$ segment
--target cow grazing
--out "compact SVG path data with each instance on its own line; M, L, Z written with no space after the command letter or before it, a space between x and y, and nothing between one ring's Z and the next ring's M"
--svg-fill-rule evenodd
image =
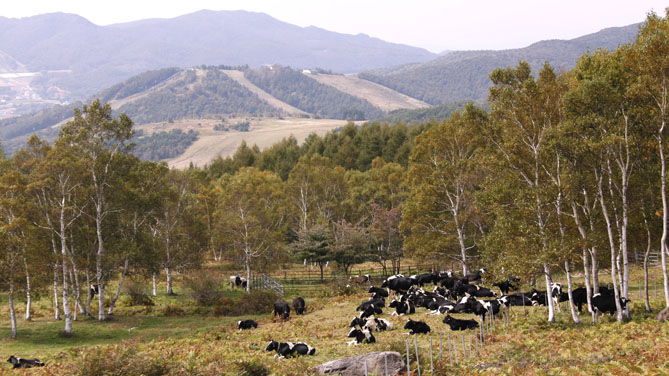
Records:
M247 319L247 320L238 321L237 327L239 328L237 329L244 330L253 328L257 328L258 326L257 322L251 319Z
M439 282L439 274L437 273L425 273L427 274L423 274L416 276L416 283L421 287L422 287L426 284L431 283L435 284Z
M370 281L370 275L368 274L364 275L353 276L349 277L349 282L351 283L362 284L369 283Z
M14 369L19 368L23 368L42 367L46 364L42 362L40 362L38 358L29 359L17 358L13 355L11 355L7 361L8 362L12 364Z
M402 293L406 293L411 287L415 283L415 279L403 277L398 277L392 276L382 283L382 288L387 288L396 292L397 294Z
M303 298L301 297L295 297L292 302L294 310L297 315L301 315L304 314L305 308L305 302Z
M280 301L276 301L274 304L274 308L273 312L274 316L278 316L283 319L285 320L289 318L290 314L290 307L286 302Z
M451 330L465 330L477 328L479 325L477 321L473 319L467 320L457 319L448 315L444 318L443 323L448 324Z
M394 312L390 315L398 315L411 314L415 313L415 305L411 302L410 301L402 302L397 300L393 300L388 306L390 308L395 308L395 312Z
M572 290L572 295L574 303L577 307L580 314L582 311L582 306L587 303L587 292L585 287L580 287ZM605 286L601 286L599 289L599 293L604 296L613 296L613 291L609 289ZM563 293L560 298L560 301L564 301L568 300L568 293Z
M369 290L367 291L370 293L372 293L384 298L389 296L388 291L382 288L371 286Z
M426 334L430 332L430 327L425 322L419 321L414 321L410 319L409 319L406 324L405 323L404 329L410 329L409 335L420 334Z
M246 278L238 276L229 276L230 284L231 289L234 289L236 287L246 288L247 286L247 282Z
M370 331L366 329L361 329L363 330L353 328L348 333L347 337L355 339L346 343L349 345L356 345L364 343L375 343L376 341L374 335Z
M516 293L509 295L504 296L500 299L505 299L507 305L512 306L528 306L537 305L530 298L528 295L530 293Z
M596 294L592 296L591 302L593 307L593 311L601 313L608 313L612 315L617 311L615 300L615 296L609 295ZM624 298L620 298L620 303L623 310L624 310L627 304L631 300Z

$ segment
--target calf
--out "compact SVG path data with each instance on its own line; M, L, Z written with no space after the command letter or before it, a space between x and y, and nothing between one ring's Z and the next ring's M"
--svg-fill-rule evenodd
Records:
M19 368L23 368L42 367L46 364L42 362L40 362L38 358L29 359L17 358L13 355L11 355L7 361L8 362L12 364L14 369Z
M426 334L430 332L430 327L425 322L419 321L414 321L410 319L409 319L406 324L405 323L404 329L410 329L409 335L420 334Z
M303 298L301 297L295 297L293 300L292 304L295 311L297 315L301 315L304 314L305 308L305 302Z
M372 286L368 291L370 293L376 294L381 297L385 297L384 298L389 296L388 291L382 288L380 288Z
M238 321L238 326L237 324L238 329L243 330L254 328L257 328L258 326L257 322L251 319L247 319L247 320Z
M375 338L369 330L365 329L360 330L353 328L348 333L347 337L355 339L346 343L349 345L357 345L363 343L374 343L376 342Z
M602 313L608 313L612 315L617 311L615 300L615 296L598 294L593 295L591 300L593 311ZM631 300L624 298L620 298L620 303L623 310L624 310L627 304Z
M451 330L465 330L477 328L479 326L477 321L473 319L467 320L457 319L448 315L444 318L443 322L449 325Z
M390 315L398 315L411 314L415 313L415 308L414 304L409 301L405 302L397 301L398 300L394 300L389 304L388 308L395 308L395 312L394 312Z
M280 301L276 301L274 304L274 310L273 312L274 316L278 316L277 315L281 318L285 320L289 318L290 314L290 307L286 302Z

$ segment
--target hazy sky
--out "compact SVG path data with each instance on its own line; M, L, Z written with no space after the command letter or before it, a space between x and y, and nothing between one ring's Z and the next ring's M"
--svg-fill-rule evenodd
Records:
M554 1L530 0L357 0L218 0L159 0L125 0L103 1L79 0L4 0L0 10L0 16L16 18L58 11L79 14L99 26L148 18L171 18L203 9L218 10L246 10L266 13L280 20L300 26L316 26L332 31L351 34L364 33L387 41L422 47L435 52L446 50L498 49L522 47L537 41L547 39L569 39L614 26L623 26L642 21L651 9L663 15L669 1L641 0L568 0Z

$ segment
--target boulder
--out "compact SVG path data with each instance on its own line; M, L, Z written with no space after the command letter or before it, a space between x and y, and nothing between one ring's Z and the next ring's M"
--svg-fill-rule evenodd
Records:
M669 321L669 307L667 307L658 313L656 319L661 322L668 321Z
M367 363L368 374L385 375L385 367L387 359L388 375L397 375L405 366L400 353L387 351L385 352L375 352L347 358L326 362L314 368L319 375L365 376L365 360Z

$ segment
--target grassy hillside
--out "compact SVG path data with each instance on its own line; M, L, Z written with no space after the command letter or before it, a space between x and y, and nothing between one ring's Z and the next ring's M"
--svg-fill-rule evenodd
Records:
M619 45L632 41L637 33L639 24L622 27L605 29L597 33L570 40L551 40L539 42L524 48L498 51L464 51L452 52L426 63L401 66L360 73L359 77L383 85L399 92L434 105L442 103L451 103L469 101L486 102L490 84L489 75L495 68L501 67L514 66L521 60L528 61L535 72L547 61L559 70L565 71L573 67L579 56L588 51L593 51L599 48L614 49Z
M581 316L584 323L577 325L571 322L564 303L553 324L547 323L545 307L512 307L508 327L499 319L489 333L483 346L477 346L473 332L452 332L441 322L443 316L428 315L423 307L409 318L427 322L432 328L431 335L417 335L418 363L415 354L414 339L402 328L408 317L391 316L392 309L385 308L380 316L392 322L396 329L375 333L377 343L354 346L347 346L348 324L356 313L355 307L369 297L364 286L347 291L335 282L305 295L308 310L304 316L292 316L288 322L277 321L266 313L231 317L217 316L215 307L199 307L190 297L190 291L177 285L176 296L165 296L161 290L152 307L119 305L112 321L101 323L89 318L74 322L74 337L64 338L58 334L64 324L50 318L50 306L46 297L37 302L34 322L20 321L19 338L13 341L7 340L9 330L7 321L0 322L0 353L39 358L47 363L47 367L30 370L32 375L173 375L196 374L203 375L240 374L240 368L266 369L274 375L306 375L311 367L327 361L374 351L399 351L406 360L406 340L410 341L411 372L415 375L419 365L424 375L477 374L500 374L529 375L546 374L593 375L664 374L669 372L669 326L654 320L653 315L644 313L642 304L636 301L632 307L633 321L619 324L609 317L602 317L598 326L590 324L587 314ZM316 355L295 359L277 359L263 349L271 339L294 342L303 341L316 348ZM247 318L258 320L259 328L247 331L236 330L236 321ZM245 294L225 288L223 292L226 301ZM651 301L656 312L663 303L660 298ZM434 373L430 371L430 347L432 347ZM463 356L462 347L463 333L468 356ZM0 369L0 374L12 374L6 365ZM456 314L456 318L475 318L470 314ZM470 334L472 338L472 354L468 353ZM655 269L652 273L656 279L662 271ZM640 277L640 270L634 269L635 278ZM290 303L293 294L284 298ZM6 305L0 311L6 316ZM634 299L636 290L629 295Z

